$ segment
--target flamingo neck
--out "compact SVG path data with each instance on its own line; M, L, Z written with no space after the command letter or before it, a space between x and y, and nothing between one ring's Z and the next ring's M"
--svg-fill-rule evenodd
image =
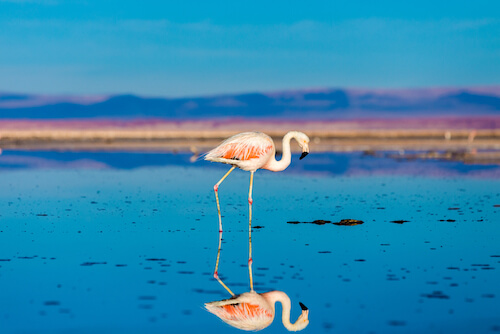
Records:
M274 155L268 163L265 168L269 170L277 172L278 171L282 171L286 169L290 165L291 161L291 152L290 143L291 139L295 137L294 131L290 131L283 137L282 144L282 156L281 160L277 161Z
M285 328L290 331L298 331L298 321L293 324L290 321L290 317L291 303L290 299L284 292L278 291L273 291L263 294L268 301L272 306L274 314L275 306L276 301L282 303L282 321Z

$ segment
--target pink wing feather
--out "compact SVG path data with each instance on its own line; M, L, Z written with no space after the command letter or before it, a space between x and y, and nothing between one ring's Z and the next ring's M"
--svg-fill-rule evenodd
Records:
M204 304L208 311L212 313L231 326L244 330L258 330L267 327L272 321L274 317L270 311L258 305L247 303L237 303L221 305L219 301L213 303ZM218 304L220 305L213 305Z
M263 133L255 132L244 133L238 134L227 139L218 146L206 154L205 159L212 161L220 161L220 159L233 160L240 160L242 161L259 158L269 153L273 146L274 145L271 138Z

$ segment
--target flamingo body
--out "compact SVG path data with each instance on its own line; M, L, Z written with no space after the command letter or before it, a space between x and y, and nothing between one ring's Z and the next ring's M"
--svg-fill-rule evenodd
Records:
M256 292L251 291L229 299L207 303L205 305L206 309L231 326L242 330L255 331L263 329L267 327L273 322L274 316L274 309L264 297Z
M227 139L218 146L206 154L205 159L206 160L234 165L243 170L250 171L255 171L258 169L263 168L270 158L274 156L275 152L275 146L273 140L266 134L259 132L245 132L233 136Z

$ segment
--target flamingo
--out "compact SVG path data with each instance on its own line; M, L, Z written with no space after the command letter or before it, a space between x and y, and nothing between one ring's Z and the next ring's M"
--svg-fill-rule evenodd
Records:
M302 312L295 323L290 323L290 314L291 304L290 299L283 291L275 291L259 294L254 291L251 291L225 300L212 302L205 304L206 309L231 326L240 329L250 331L257 331L266 328L273 322L275 314L275 302L281 302L282 306L282 322L286 329L290 331L299 331L307 327L309 323L308 316L309 310L304 304L300 303Z
M291 153L290 142L293 137L302 149L301 160L309 153L309 138L303 132L291 131L284 136L282 144L282 159L278 162L275 157L275 146L273 140L266 134L259 132L246 132L235 135L227 139L218 146L210 151L205 156L205 160L224 163L232 165L231 169L215 184L214 189L217 204L219 223L219 242L217 258L213 277L231 294L232 298L205 304L206 309L217 316L231 326L245 330L260 330L270 325L273 321L275 313L275 302L282 302L282 320L285 327L292 332L304 329L309 323L308 316L309 310L301 302L302 313L294 324L290 323L290 314L291 304L290 299L284 292L275 291L259 294L254 291L252 273L252 250L251 235L253 174L258 169L267 169L273 171L281 171L287 168L291 161ZM222 223L218 192L219 186L236 167L246 171L250 171L250 182L248 198L249 208L249 258L248 262L250 285L250 291L236 296L219 277L218 270L221 249L222 233Z
M218 195L218 189L220 185L233 170L237 167L243 170L250 172L250 181L248 197L249 209L249 258L248 262L251 293L253 289L252 266L251 232L252 210L253 199L252 198L253 178L254 172L258 169L265 169L277 172L285 169L291 164L291 153L290 142L292 138L296 140L299 145L302 149L302 153L299 159L303 159L309 152L309 137L300 131L290 131L283 137L282 144L282 158L278 162L275 157L275 146L272 138L265 134L260 132L248 132L237 134L227 139L215 148L206 153L204 159L213 162L219 162L232 165L231 169L214 185L214 189L218 211L219 225L219 234L222 234L222 224L220 207ZM234 297L234 294L222 281L218 275L218 268L222 238L219 239L219 248L213 277Z

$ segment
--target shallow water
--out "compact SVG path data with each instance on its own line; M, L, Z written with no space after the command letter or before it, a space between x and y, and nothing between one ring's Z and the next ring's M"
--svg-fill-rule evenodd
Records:
M254 281L256 292L283 290L292 298L292 322L300 313L299 300L310 308L308 333L481 333L500 332L500 242L500 183L498 166L468 166L460 163L427 161L397 162L387 159L348 154L312 154L300 162L294 157L291 168L281 173L257 171L254 181L253 241ZM186 333L201 332L238 333L202 308L204 303L230 297L212 276L218 247L218 223L213 186L229 168L200 161L191 164L187 155L162 154L19 152L3 152L0 161L0 333ZM224 225L223 244L219 274L235 293L248 292L248 217L247 198L249 173L237 170L221 185L219 192ZM287 222L309 222L320 219L337 222L343 219L361 219L365 224L352 226L293 224ZM286 333L278 316L267 332ZM392 221L407 220L401 224Z

